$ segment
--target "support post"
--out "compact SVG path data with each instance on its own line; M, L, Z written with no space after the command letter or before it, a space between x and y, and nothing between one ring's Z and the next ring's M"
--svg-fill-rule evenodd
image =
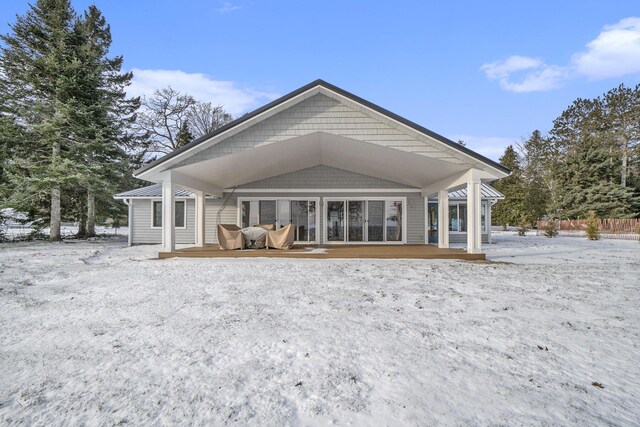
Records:
M438 191L438 248L449 248L449 193L447 189Z
M205 193L202 191L195 191L195 202L196 230L196 234L195 243L197 247L205 247L205 234L206 230L205 226L206 210L206 206Z
M162 184L162 252L175 252L175 186L171 180L165 180Z
M482 238L481 221L481 180L470 178L467 183L467 252L471 254L477 253L481 253Z

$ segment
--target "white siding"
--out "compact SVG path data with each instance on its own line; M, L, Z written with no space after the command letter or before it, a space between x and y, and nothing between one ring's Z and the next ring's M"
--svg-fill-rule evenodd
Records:
M160 199L132 199L133 221L132 238L131 240L132 244L157 244L162 243L161 228L152 228L152 200L160 201ZM195 206L195 201L192 199L182 199L178 198L175 200L186 200L186 228L176 228L176 243L181 244L195 243L195 222L194 218Z

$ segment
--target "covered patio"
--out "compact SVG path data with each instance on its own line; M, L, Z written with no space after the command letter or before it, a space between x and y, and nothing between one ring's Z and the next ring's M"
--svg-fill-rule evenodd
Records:
M433 132L325 82L316 81L138 170L135 177L162 185L162 251L159 258L174 256L199 257L234 257L261 256L327 258L359 258L482 259L481 183L509 176L508 169ZM287 252L266 250L223 252L206 242L207 216L207 196L221 200L213 226L224 223L221 215L224 209L233 210L235 217L225 219L241 227L272 222L277 229L287 224L280 214L280 203L268 221L244 221L243 199L273 204L275 199L313 203L316 214L314 241L307 243L323 246L322 250L310 251L300 247ZM176 187L192 191L195 199L195 247L176 250L175 197ZM449 191L465 188L467 196L465 223L467 250L449 249ZM426 211L428 197L437 199L438 247L428 246ZM348 183L336 178L321 180L311 173L321 166L351 173L355 178ZM353 240L348 235L351 226L367 228ZM374 220L388 222L375 224L384 233L374 238ZM397 238L389 238L394 226L398 233ZM360 209L352 218L349 208ZM277 177L296 177L284 182ZM379 207L391 203L397 207ZM395 224L389 223L395 214Z
M202 247L191 247L175 250L171 252L161 252L157 255L160 259L185 257L192 258L297 258L324 259L448 259L474 261L486 259L484 253L469 253L462 249L442 248L432 245L399 245L395 246L381 245L327 245L323 246L297 245L290 250L264 249L224 250L219 249L218 245L206 245Z

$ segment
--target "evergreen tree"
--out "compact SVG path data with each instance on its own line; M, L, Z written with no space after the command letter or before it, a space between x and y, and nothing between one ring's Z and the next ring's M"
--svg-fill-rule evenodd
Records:
M1 114L21 126L21 137L15 142L9 162L5 161L7 181L15 189L7 199L7 204L38 218L50 218L52 241L60 238L59 225L62 215L79 221L81 232L92 234L97 208L112 212L114 203L110 195L123 188L121 182L130 181L130 163L125 150L135 144L135 140L127 130L135 118L135 111L139 105L139 99L126 100L125 89L132 79L131 73L121 73L122 57L106 58L111 42L110 30L99 10L93 5L79 19L67 0L38 0L23 17L18 17L12 34L2 36L5 46L0 57Z
M614 118L618 113L614 113L609 103L614 101L606 97L590 100L578 99L555 120L551 134L557 150L557 166L553 172L558 184L559 191L557 202L558 211L561 217L568 218L585 217L591 209L601 217L616 217L637 216L639 211L639 199L636 190L622 185L621 166L621 137L620 121ZM628 139L625 145L627 149L632 146ZM629 158L627 150L627 166Z
M535 130L532 134L520 147L522 154L522 175L523 205L525 216L532 224L546 214L552 195L555 190L555 182L549 172L553 155L549 140L543 137L540 131Z
M190 131L189 123L186 119L181 125L178 133L177 140L177 147L181 147L193 141L194 137Z
M492 216L496 223L505 227L510 224L512 225L520 223L525 212L524 203L524 193L523 188L521 162L518 154L512 145L506 148L504 155L499 159L501 164L513 171L508 177L501 179L492 184L494 187L505 195L505 199L498 202L493 208L493 214Z
M640 154L640 84L631 89L622 84L620 86L611 90L604 95L603 103L607 129L612 136L620 166L620 183L622 187L627 187L632 171L637 171Z
M38 0L29 9L25 15L17 17L16 23L11 26L12 34L0 36L4 43L0 57L0 113L24 126L23 138L15 142L13 159L6 171L9 184L16 189L9 199L10 205L50 221L50 240L60 240L61 203L61 189L73 181L74 173L72 162L68 159L69 137L73 132L69 117L71 112L69 102L72 98L73 88L74 53L71 29L75 18L75 14L68 0Z

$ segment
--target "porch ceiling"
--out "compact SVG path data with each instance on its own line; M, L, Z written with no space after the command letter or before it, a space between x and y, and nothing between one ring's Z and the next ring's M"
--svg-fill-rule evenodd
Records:
M295 171L320 165L324 165L384 179L420 188L467 170L469 165L454 164L445 161L322 132L318 132L290 139L180 167L173 170L183 175L209 183L217 188L228 188Z

